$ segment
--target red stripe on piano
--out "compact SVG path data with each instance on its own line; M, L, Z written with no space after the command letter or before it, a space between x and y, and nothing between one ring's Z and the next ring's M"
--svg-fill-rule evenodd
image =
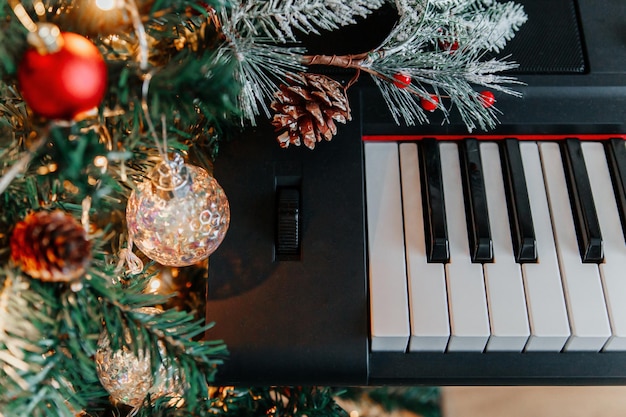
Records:
M414 141L429 138L433 138L439 140L461 140L467 138L475 138L481 140L502 140L508 138L514 138L520 140L545 141L563 140L569 138L576 138L582 140L608 140L614 138L620 138L626 141L626 134L573 134L569 135L547 134L521 134L517 135L489 134L485 134L473 135L469 134L463 135L453 134L455 135L362 135L362 141Z

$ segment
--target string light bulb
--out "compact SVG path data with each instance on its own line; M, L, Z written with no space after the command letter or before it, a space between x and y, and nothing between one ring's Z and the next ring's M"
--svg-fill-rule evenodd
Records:
M108 11L112 10L116 8L118 4L118 0L96 0L96 5L100 10L104 11Z
M161 286L161 280L157 277L153 277L155 278L152 278L149 284L149 292L153 293L157 293Z

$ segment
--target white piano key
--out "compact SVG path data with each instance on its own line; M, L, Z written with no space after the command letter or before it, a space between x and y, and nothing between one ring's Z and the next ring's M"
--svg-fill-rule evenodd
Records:
M410 332L405 256L398 149L397 143L365 143L364 147L368 235L371 343L371 351L406 351Z
M620 224L620 220L603 144L597 143L583 143L582 148L594 199L601 231L604 242L604 263L599 265L612 333L612 337L604 347L604 351L626 350L626 281L624 271L626 264L626 247Z
M537 245L537 263L528 263L522 264L522 271L524 282L531 335L525 349L527 351L548 351L557 352L561 351L570 335L570 330L554 239L552 232L552 226L538 147L535 142L522 142L520 147L534 225Z
M447 299L444 268L443 264L427 262L424 221L423 212L418 151L417 145L413 143L404 143L399 145L400 159L403 209L404 215L404 230L406 253L410 310L411 336L409 346L409 351L435 351L444 352L448 342L450 331L449 327Z
M577 241L559 147L554 143L540 143L540 149L544 174L544 179L546 184L559 263L571 330L571 335L563 350L572 351L600 351L611 335L602 286L597 264L582 263Z
M523 282L520 267L516 262L513 249L508 212L499 152L498 144L483 142L480 146L488 208L488 212L493 244L494 262L483 265L491 334L486 351L508 351L521 352L525 346L530 334Z
M489 338L489 324L483 273L481 264L473 264L470 257L463 197L458 149L455 143L442 143L440 147L443 176L444 192L446 205L450 251L450 263L446 264L446 277L451 333L447 351L483 351Z

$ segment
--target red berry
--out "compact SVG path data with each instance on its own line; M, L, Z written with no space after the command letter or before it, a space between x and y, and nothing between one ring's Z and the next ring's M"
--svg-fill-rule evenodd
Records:
M494 94L490 91L486 90L481 92L479 96L481 103L485 108L489 108L493 106L496 100Z
M455 40L455 41L451 43L448 41L439 41L439 45L441 49L452 52L457 50L459 49L459 45L458 41Z
M409 86L411 82L411 77L409 74L403 73L402 72L394 75L393 77L395 81L394 80L394 85L399 88L403 89Z
M107 78L107 67L104 60L97 47L85 37L74 33L63 32L61 35L64 42L60 50L52 53L44 54L39 53L35 48L31 48L26 51L18 68L17 73L20 90L25 101L35 113L46 118L72 120L98 106L105 95Z
M424 97L420 98L420 103L422 108L427 111L432 112L437 109L439 101L439 99L437 95L433 94L431 95L430 96L430 100Z

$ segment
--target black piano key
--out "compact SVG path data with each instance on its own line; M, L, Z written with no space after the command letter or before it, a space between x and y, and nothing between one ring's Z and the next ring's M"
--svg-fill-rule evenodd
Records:
M531 211L525 175L518 141L514 139L507 139L503 141L501 149L501 156L504 179L505 191L508 207L509 219L511 226L511 232L514 254L517 263L533 262L537 262L537 249L535 233Z
M477 139L466 139L459 145L460 156L461 174L463 185L466 213L466 217L468 224L468 235L472 262L480 263L493 261L493 246L488 216L488 210L479 145Z
M424 222L426 241L427 261L433 263L447 263L450 258L443 186L439 145L435 139L423 139L420 144L420 164L422 188L422 194Z
M582 261L589 263L600 263L603 259L603 243L601 233L586 167L579 139L569 138L562 145L562 156L565 174L579 246Z
M608 164L612 179L618 210L622 225L622 230L626 239L626 143L623 139L615 138L606 142L606 152Z

